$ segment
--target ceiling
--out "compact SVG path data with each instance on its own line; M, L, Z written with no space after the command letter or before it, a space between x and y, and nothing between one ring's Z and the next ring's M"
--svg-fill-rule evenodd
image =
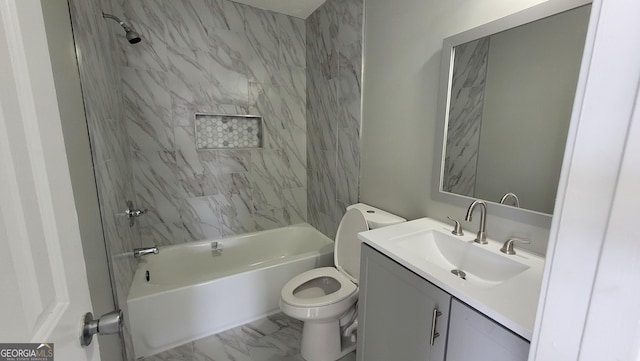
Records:
M326 1L324 0L232 0L238 3L249 5L258 8L272 11L300 18L305 19Z

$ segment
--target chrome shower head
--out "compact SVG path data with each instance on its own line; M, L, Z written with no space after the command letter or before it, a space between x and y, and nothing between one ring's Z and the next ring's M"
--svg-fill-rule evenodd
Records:
M140 36L136 31L131 30L126 32L126 37L129 42L129 43L134 44L138 43L141 41L141 37Z
M102 14L104 19L111 19L119 23L125 31L126 33L126 37L129 42L129 43L134 44L138 43L142 40L141 39L140 35L128 25L126 24L116 16L109 14L107 14L103 12Z

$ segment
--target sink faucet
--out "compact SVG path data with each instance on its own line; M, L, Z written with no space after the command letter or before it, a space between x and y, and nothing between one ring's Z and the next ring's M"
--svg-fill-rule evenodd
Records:
M486 239L486 203L481 200L476 200L471 203L468 209L466 214L465 219L468 222L472 221L472 214L476 207L476 206L480 206L480 223L479 228L476 239L473 241L480 244L487 244L488 242Z
M518 196L511 192L509 192L505 194L501 197L500 204L505 204L506 201L510 198L512 198L514 204L512 205L518 208L520 207Z
M137 248L133 250L133 254L134 258L138 258L145 255L152 254L158 254L159 250L157 246L153 246L151 247L141 248Z

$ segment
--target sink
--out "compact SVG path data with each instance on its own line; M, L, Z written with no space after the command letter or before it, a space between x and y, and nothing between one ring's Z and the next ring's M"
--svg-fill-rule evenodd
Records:
M424 217L399 224L358 233L358 237L368 246L376 250L463 302L527 339L531 339L544 267L544 258L519 248L516 255L507 255L499 251L504 242L488 238L488 244L482 245L473 242L476 233L468 230L465 235L455 236L451 234L452 226L430 218Z
M431 229L403 236L393 240L396 246L412 252L413 256L420 258L448 272L452 272L451 277L460 277L461 272L466 276L466 280L480 286L490 286L502 283L529 269L529 266L506 256L494 253L471 241L467 241L435 229Z

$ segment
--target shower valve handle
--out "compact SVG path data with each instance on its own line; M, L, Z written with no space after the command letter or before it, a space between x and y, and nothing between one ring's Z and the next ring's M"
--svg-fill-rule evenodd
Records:
M139 209L127 210L127 214L129 218L134 217L138 217L148 212L148 209L146 208L141 210Z
M127 203L127 209L125 210L125 214L129 220L129 224L131 228L135 223L135 218L139 217L144 214L148 212L148 208L140 209L135 209L132 201L128 200Z

